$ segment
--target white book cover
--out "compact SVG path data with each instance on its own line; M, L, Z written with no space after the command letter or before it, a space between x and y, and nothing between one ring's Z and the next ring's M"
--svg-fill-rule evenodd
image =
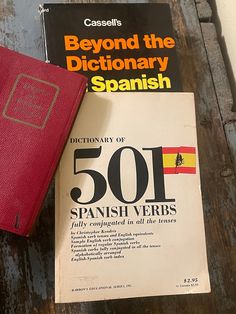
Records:
M210 292L210 287L207 261L198 157L194 96L190 93L130 93L87 93L79 111L60 163L56 177L55 298L56 303L90 301L147 296L170 295Z

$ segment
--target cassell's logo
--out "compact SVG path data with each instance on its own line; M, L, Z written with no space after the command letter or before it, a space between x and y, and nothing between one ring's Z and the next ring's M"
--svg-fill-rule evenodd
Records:
M107 27L118 26L122 26L122 22L121 21L117 19L103 20L92 20L88 18L87 18L85 19L84 20L84 25L87 27Z

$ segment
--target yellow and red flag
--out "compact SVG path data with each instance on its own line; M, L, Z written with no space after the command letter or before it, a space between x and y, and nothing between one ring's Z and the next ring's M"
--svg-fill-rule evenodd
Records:
M179 147L164 147L162 148L163 160L163 168L164 174L177 174L181 173L192 174L196 174L196 148L194 147L189 147L181 146Z

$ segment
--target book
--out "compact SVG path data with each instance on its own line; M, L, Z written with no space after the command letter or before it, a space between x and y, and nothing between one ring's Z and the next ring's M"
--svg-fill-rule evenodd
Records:
M87 79L82 76L63 69L15 52L0 46L0 153L0 168L1 178L0 201L0 228L24 236L28 236L32 229L51 181L79 106L85 91Z
M210 286L208 273L198 157L194 100L193 94L183 93L151 93L147 92L113 93L87 93L74 125L58 168L56 179L56 221L55 254L55 302L77 302L161 295L199 293L210 292Z
M156 91L161 92L182 91L176 51L176 41L174 37L170 8L168 4L146 3L120 4L98 4L94 3L74 4L44 4L41 8L45 41L46 61L55 64L76 72L85 74L88 78L88 91L96 92L135 91Z

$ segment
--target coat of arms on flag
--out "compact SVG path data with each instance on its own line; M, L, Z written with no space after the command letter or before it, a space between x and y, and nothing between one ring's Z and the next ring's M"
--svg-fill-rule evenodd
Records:
M164 174L177 174L181 173L190 174L196 174L196 148L194 147L189 147L181 146L179 147L164 147L162 148L163 160L163 168Z

